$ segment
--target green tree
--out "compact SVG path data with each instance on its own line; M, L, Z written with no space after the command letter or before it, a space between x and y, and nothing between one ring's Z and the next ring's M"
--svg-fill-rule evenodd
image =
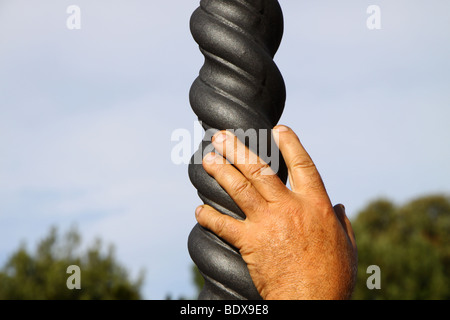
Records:
M196 296L197 298L203 288L205 281L198 268L195 264L192 266L191 273L192 271L192 280L194 285L196 289Z
M68 299L72 300L85 299L101 299L105 300L122 299L141 299L140 291L143 281L142 271L136 281L130 280L126 269L117 262L114 253L114 248L111 244L104 251L101 239L97 239L94 244L81 252L81 238L76 228L72 228L61 238L54 226L45 238L38 243L35 253L29 253L24 244L15 251L0 271L0 299L30 300L51 299ZM71 274L67 272L67 268L72 265L80 266L81 274L81 289L70 290L66 283Z
M355 232L359 257L359 265L357 286L354 293L354 299L450 299L450 197L441 195L434 195L419 198L401 206L397 206L388 200L378 200L371 203L360 213L352 224ZM380 267L381 273L381 289L369 290L366 284L369 275L366 271L369 265L376 265Z
M356 217L352 224L356 237L358 249L358 278L353 299L450 299L450 197L442 195L432 195L416 199L402 206L397 206L389 200L382 199L371 202ZM371 264L380 267L381 273L381 290L369 289L366 284L369 276L366 271ZM203 279L195 265L192 271L194 285L199 292L203 285Z

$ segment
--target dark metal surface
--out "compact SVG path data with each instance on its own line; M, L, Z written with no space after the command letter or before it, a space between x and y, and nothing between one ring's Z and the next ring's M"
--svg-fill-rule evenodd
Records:
M282 76L274 62L273 58L280 44L283 32L283 15L277 0L202 0L199 7L193 14L191 20L191 32L205 58L205 62L190 91L190 101L192 108L206 130L211 129L218 130L242 129L244 133L249 129L264 129L270 131L278 122L283 111L286 95L285 86ZM189 236L188 245L190 254L205 279L205 286L198 299L261 299L252 281L245 263L237 250L201 226L196 225ZM204 171L201 161L207 147L211 151L210 140L212 135L206 135L199 149L192 159L189 169L189 176L204 203L212 206L222 213L244 220L246 216L216 181ZM280 156L280 165L278 175L286 183L287 171ZM266 139L264 149L270 149L273 144L272 139ZM255 150L265 161L271 160L260 153L260 143Z

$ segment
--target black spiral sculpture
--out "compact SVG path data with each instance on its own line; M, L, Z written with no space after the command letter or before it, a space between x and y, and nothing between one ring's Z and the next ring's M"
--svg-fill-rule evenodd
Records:
M258 153L268 164L273 155L259 152L270 150L274 144L270 131L278 122L283 112L286 95L284 80L273 59L282 39L283 29L283 15L277 0L202 0L198 9L193 13L190 25L192 34L205 58L205 62L190 91L190 104L207 132L222 130L240 130L245 133L250 129L256 130L259 140L264 132L268 134L269 139L264 139L255 147L249 146L253 151ZM205 285L198 299L216 300L245 299L256 300L261 298L252 281L246 264L240 255L238 250L197 224L190 234L188 244L190 255L205 279ZM245 219L245 215L222 188L202 167L201 160L206 153L211 152L211 135L205 135L203 142L191 161L189 168L189 176L203 202L236 219ZM287 178L287 170L278 149L279 162L277 173L284 183ZM249 145L248 141L238 135L241 140Z

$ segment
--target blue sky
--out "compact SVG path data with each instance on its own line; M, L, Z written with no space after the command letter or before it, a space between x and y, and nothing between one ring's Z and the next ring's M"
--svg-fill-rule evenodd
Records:
M175 296L193 294L190 272L191 263L186 246L188 234L195 223L194 210L200 202L188 178L186 165L175 165L171 160L171 133L181 128L194 132L195 116L189 106L188 91L202 64L203 58L190 34L188 24L191 15L199 1L87 0L49 1L0 0L0 265L26 239L29 248L55 224L64 231L75 222L88 244L97 236L116 245L118 258L135 274L142 268L146 269L145 298L162 299L169 293ZM312 1L280 0L285 16L285 36L275 59L286 81L288 98L281 123L289 125L297 132L319 168L333 203L343 202L351 217L370 200L384 196L401 203L420 195L438 192L450 193L450 19L450 2L435 0ZM367 7L375 4L381 8L382 30L370 30L366 27ZM68 5L78 5L81 9L81 30L68 30L66 25Z

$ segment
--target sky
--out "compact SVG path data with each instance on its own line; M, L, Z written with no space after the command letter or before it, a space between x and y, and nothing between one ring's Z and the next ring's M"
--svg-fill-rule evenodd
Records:
M145 299L164 299L167 295L192 297L195 292L190 271L192 263L187 250L187 238L195 223L194 210L201 202L188 178L187 165L174 163L170 153L177 143L171 140L172 132L182 129L194 133L197 123L188 101L189 89L203 63L203 58L189 32L189 17L199 4L198 0L155 1L151 0L72 0L50 1L0 0L0 266L24 240L31 250L54 224L63 232L75 223L88 245L97 237L115 245L118 260L130 270L133 278L142 268L147 272L143 292ZM287 88L286 107L280 122L293 128L317 165L333 203L345 203L349 217L353 217L369 202L382 196L400 204L421 195L450 192L450 2L439 0L304 1L281 0L285 21L285 34L275 60L284 77ZM369 5L377 5L380 10L381 29L370 30L367 26ZM67 24L69 5L80 7L81 29L68 29ZM198 141L193 140L192 153L197 149Z

